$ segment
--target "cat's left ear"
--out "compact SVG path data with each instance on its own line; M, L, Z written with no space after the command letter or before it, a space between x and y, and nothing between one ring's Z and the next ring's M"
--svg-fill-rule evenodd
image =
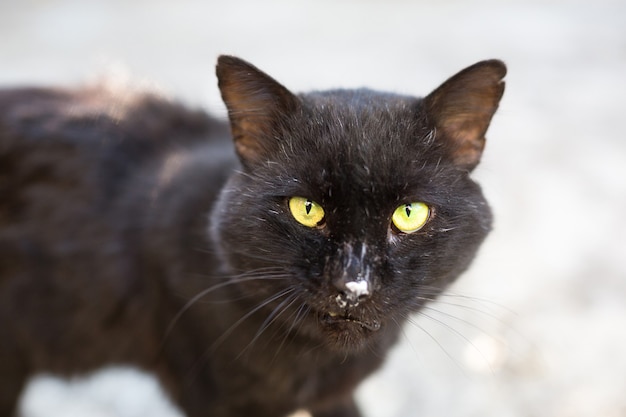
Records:
M299 109L300 103L296 96L272 78L244 60L231 56L219 56L216 71L219 87L223 100L227 106L235 148L243 165L249 168L258 163L265 161L278 146L276 137L279 133L280 123L285 117Z
M472 170L479 163L485 143L485 134L492 118L497 108L504 91L505 84L502 80L506 74L506 66L500 60L490 60L480 62L463 70L449 79L424 99L427 115L436 129L438 140L443 140L455 165L463 169Z

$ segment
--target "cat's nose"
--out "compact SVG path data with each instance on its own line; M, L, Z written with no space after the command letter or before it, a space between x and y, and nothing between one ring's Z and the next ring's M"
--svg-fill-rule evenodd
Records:
M354 281L336 280L333 283L340 293L336 296L336 301L340 308L350 307L349 308L355 307L371 295L371 286L369 280L365 279L359 279Z
M349 245L345 254L343 267L341 273L336 275L332 282L334 286L339 292L336 300L340 308L355 307L361 302L370 297L372 293L372 287L370 279L370 268L365 265L365 250L360 251L360 256L356 256Z
M368 260L367 245L363 242L347 243L340 247L338 255L339 262L336 264L336 268L333 272L332 284L337 290L337 295L335 299L339 308L351 308L357 306L371 296L374 290L370 276L370 268Z

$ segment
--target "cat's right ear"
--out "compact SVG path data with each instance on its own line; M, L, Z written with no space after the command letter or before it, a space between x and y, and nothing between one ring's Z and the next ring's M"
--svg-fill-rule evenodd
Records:
M237 153L243 165L249 168L254 165L265 161L277 148L276 137L279 132L281 121L288 115L299 109L300 103L296 96L272 78L249 63L236 57L223 55L218 58L216 70L218 84L222 97L227 107L234 142Z
M455 165L459 167L470 171L477 165L480 160L485 143L485 134L503 94L505 85L503 79L506 74L506 66L500 60L489 60L480 62L463 70L449 79L424 99L427 115L437 133L437 138L444 143Z

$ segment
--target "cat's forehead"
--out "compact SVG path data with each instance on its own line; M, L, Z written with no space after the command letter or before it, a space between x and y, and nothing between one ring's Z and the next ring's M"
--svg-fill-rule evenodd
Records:
M357 164L378 162L382 159L392 163L423 154L426 148L432 144L433 129L428 126L426 118L420 106L421 101L416 98L372 91L365 89L358 90L338 90L308 95L306 119L303 123L309 127L301 132L305 135L299 139L313 143L319 151L328 150L328 156L334 156L344 162Z
M378 92L366 89L358 90L337 90L308 94L302 97L305 105L304 119L297 122L299 126L307 126L307 128L299 131L306 136L299 138L308 141L313 141L318 148L332 148L335 154L354 159L363 158L367 159L380 153L382 147L395 146L404 147L411 144L411 138L428 133L424 117L420 116L420 100L410 97Z
M429 128L420 112L420 99L365 90L337 90L311 94L303 97L306 108L302 119L297 121L297 128L293 130L286 146L289 161L297 161L297 166L291 166L297 174L299 183L325 195L332 193L350 194L355 193L366 197L381 193L396 196L402 195L405 189L429 180L426 167L437 165L440 158L433 141L434 132Z

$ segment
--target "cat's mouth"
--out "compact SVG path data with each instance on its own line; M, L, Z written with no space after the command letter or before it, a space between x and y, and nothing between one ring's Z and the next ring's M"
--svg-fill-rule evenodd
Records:
M347 313L343 313L330 312L323 314L321 318L322 322L328 325L334 325L355 324L360 326L370 331L377 331L380 329L381 325L379 321L375 319L367 319L354 317Z

